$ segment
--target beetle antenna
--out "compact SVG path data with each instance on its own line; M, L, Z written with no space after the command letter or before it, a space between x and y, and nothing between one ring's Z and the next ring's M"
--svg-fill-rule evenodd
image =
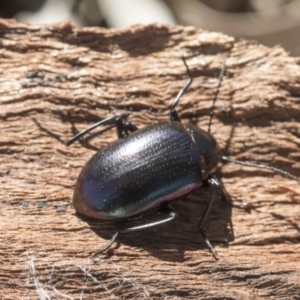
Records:
M191 74L188 66L184 57L183 55L182 59L186 68L187 73L189 77L186 83L182 89L180 90L175 99L170 109L171 119L173 118L173 113L174 115L175 108L177 105L179 101L182 96L186 91L192 83L193 82L193 78Z
M127 115L123 115L121 116L115 116L107 118L96 123L84 130L78 133L69 140L66 144L68 146L72 144L84 135L91 131L99 126L109 123L113 121L115 121L120 118L124 117ZM115 126L114 124L113 127Z
M226 56L223 60L221 71L220 71L218 84L216 89L213 101L210 113L210 116L208 128L207 132L210 133L210 129L212 121L212 119L214 115L214 111L216 100L217 100L221 85L225 74L226 68L225 69L226 63Z
M222 156L222 160L233 163L238 164L245 166L253 167L270 170L283 176L290 179L300 182L300 179L292 174L281 169L276 168L271 166L260 164L242 161L238 160L234 160L229 158L225 156Z

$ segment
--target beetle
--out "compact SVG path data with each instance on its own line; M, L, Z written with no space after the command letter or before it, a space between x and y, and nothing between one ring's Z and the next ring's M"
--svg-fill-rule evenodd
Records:
M99 126L113 123L117 130L119 139L96 152L83 168L79 175L74 189L73 202L76 211L81 215L100 220L126 220L156 209L166 215L163 219L141 225L123 229L116 232L106 247L96 253L102 252L110 247L120 233L135 231L159 225L173 220L177 214L169 205L173 201L178 200L203 184L207 185L211 190L210 198L198 226L200 232L208 248L214 257L218 259L218 254L202 230L213 203L217 190L221 190L225 200L234 206L245 206L243 202L237 203L230 200L222 184L213 173L221 160L254 167L269 169L292 179L299 181L299 179L291 174L280 169L264 165L233 160L221 155L221 151L217 142L211 134L190 123L185 124L181 123L176 107L180 99L192 83L193 79L184 57L183 61L188 76L188 80L178 94L170 108L170 120L150 125L139 130L134 124L127 121L125 115L110 117L96 123L85 130L77 134L66 143L70 145L87 133ZM213 102L213 108L225 70L225 61L220 74L219 83ZM211 115L209 124L211 124L212 114Z

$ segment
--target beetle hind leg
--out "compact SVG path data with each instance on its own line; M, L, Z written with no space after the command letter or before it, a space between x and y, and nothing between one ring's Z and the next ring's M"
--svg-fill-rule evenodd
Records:
M209 214L210 210L212 206L213 201L215 197L216 191L218 189L220 189L220 186L216 180L215 182L215 178L211 177L207 179L207 182L209 186L212 190L212 192L211 196L204 213L203 214L198 226L200 232L204 240L206 245L213 256L216 260L219 260L218 254L208 239L203 231L203 228L205 224L207 218Z
M208 185L210 189L211 187L212 193L209 202L201 219L198 226L200 232L209 250L216 260L220 259L219 258L218 255L216 251L208 239L203 231L203 228L210 211L217 190L221 191L223 195L223 199L232 206L235 207L243 207L247 206L247 203L243 202L235 202L231 200L224 187L220 181L214 176L209 176L209 177L206 182Z
M216 176L210 176L210 180L213 181L213 185L215 185L220 191L221 189L222 195L222 199L231 206L234 207L240 208L244 208L248 206L247 202L241 201L233 201L226 191L222 183L218 180ZM209 183L207 184L211 185L211 183Z
M116 239L117 237L120 233L124 233L136 231L153 227L166 223L173 220L176 216L177 214L170 206L167 207L160 211L161 212L167 215L167 217L158 221L156 221L128 228L122 229L116 232L112 237L108 244L103 248L96 252L92 254L93 257L104 252L108 249L109 249Z

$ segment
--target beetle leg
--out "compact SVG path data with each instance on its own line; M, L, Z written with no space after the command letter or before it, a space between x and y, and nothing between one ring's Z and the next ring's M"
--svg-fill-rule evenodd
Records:
M198 227L203 238L209 250L216 260L220 259L219 258L218 255L216 251L210 242L207 238L203 231L203 229L204 225L209 213L212 206L213 201L215 197L216 191L216 190L221 188L223 186L219 184L220 182L213 177L209 177L207 180L207 182L209 186L212 190L212 193L209 202L201 219L199 223Z
M124 119L124 115L122 116L116 116L107 118L100 121L92 125L86 129L78 133L74 136L66 143L67 145L68 146L72 144L79 139L84 135L98 127L110 123L115 123L112 125L110 125L103 130L101 131L103 132L111 128L116 126L117 128L119 138L125 137L128 135L128 131L132 132L138 129L136 126L129 122Z
M186 91L189 87L193 81L193 77L192 77L189 69L185 59L186 58L182 57L184 64L185 65L188 77L189 77L186 83L183 87L179 92L176 97L172 105L171 104L170 113L171 121L179 121L180 123L180 119L175 109L179 101L182 96Z
M224 187L222 183L218 180L216 176L210 176L210 179L213 180L215 186L222 191L222 199L226 202L233 207L245 207L248 205L247 202L239 201L232 201L231 197L229 196ZM210 186L210 183L209 184Z
M74 143L74 142L78 140L84 135L98 127L105 124L110 123L116 120L116 117L109 117L109 118L102 120L96 123L84 130L78 133L74 136L68 141L66 142L67 146L69 146Z
M152 227L174 220L177 214L172 208L168 206L163 210L159 211L161 212L168 215L166 218L161 220L145 224L129 228L125 229L119 230L119 233L125 233L140 230Z
M130 131L132 132L137 130L138 128L136 126L129 122L124 119L125 118L119 117L121 118L117 118L115 122L116 124L118 135L119 138L123 138L129 135L128 131Z
M208 248L216 260L219 260L218 255L216 251L210 242L207 238L202 229L203 229L204 225L209 213L212 206L213 201L215 197L216 191L218 189L222 191L223 197L224 200L231 205L235 207L242 207L247 206L247 203L243 202L235 202L231 200L224 187L222 183L218 180L216 176L210 176L207 180L207 182L208 186L212 189L212 193L209 202L203 215L199 223L198 227L203 238Z
M110 247L114 242L119 234L120 233L124 233L136 231L148 228L157 226L173 220L176 216L177 214L172 208L168 206L163 210L161 210L161 212L168 215L167 217L161 220L141 225L128 228L122 229L118 231L114 234L109 242L105 247L98 251L92 254L92 256L95 256L105 251L110 248Z

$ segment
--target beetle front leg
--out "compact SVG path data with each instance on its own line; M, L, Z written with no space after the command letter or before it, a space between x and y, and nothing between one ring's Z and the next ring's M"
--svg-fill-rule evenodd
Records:
M117 118L115 122L116 122L116 124L118 135L119 138L123 138L127 136L128 136L129 132L128 134L129 130L131 132L138 130L138 128L136 126L129 122L124 119L125 118L119 117L121 118Z
M193 78L191 74L185 59L186 58L182 57L184 64L185 65L188 77L188 79L186 83L183 87L178 93L176 97L176 98L171 106L170 111L170 117L171 121L176 121L180 122L180 119L176 110L175 109L179 101L182 96L193 82Z
M177 213L169 206L164 209L159 212L161 212L168 215L167 216L165 219L141 225L123 229L116 232L112 237L108 244L102 249L92 254L92 258L93 257L109 249L116 239L119 234L120 233L124 233L136 231L153 227L166 223L173 220L176 217Z

